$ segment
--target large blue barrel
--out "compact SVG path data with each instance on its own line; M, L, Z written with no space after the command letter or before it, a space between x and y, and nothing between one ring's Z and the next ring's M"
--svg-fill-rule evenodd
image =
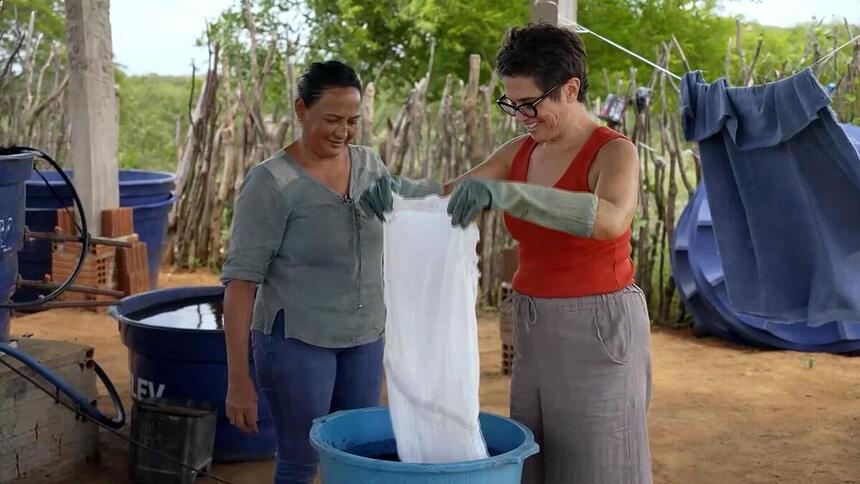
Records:
M338 412L315 420L310 435L311 443L320 454L321 484L520 484L524 459L540 451L532 433L524 426L510 419L482 412L480 416L480 426L490 454L487 459L447 464L415 464L396 461L396 445L388 408L379 407Z
M32 170L34 156L31 152L11 155L0 155L0 303L6 303L15 290L18 267L18 253L22 248L25 223L25 182L29 177ZM10 316L8 310L0 308L0 341L9 341L9 323Z
M119 193L121 206L136 206L166 200L175 189L175 174L165 172L139 170L119 170ZM59 175L56 171L41 171L48 184L38 175L34 173L27 183L27 208L58 208L71 205L71 194ZM74 181L74 170L65 170L66 175ZM58 196L62 200L62 204L57 200Z
M137 170L119 170L119 186L120 206L134 208L134 229L147 245L151 288L156 288L159 269L167 227L167 217L174 202L175 175L165 172ZM56 171L44 171L41 176L34 173L27 182L26 223L32 231L51 232L57 224L56 208L72 205L71 193ZM23 278L40 280L51 271L51 243L47 241L32 241L25 246L20 255L20 272ZM33 300L40 293L32 289L21 289L16 295L16 301ZM73 170L66 170L67 176L73 177Z
M141 241L146 243L147 247L150 288L157 288L160 263L164 247L167 229L169 213L176 199L171 192L169 198L163 200L145 204L133 206L133 217L134 229Z
M274 455L274 431L269 411L263 398L259 398L259 434L251 435L241 432L230 424L225 413L225 399L227 388L227 370L225 336L218 323L223 300L223 286L174 288L152 291L125 298L121 304L111 309L110 314L118 320L122 342L128 347L132 394L134 398L161 397L190 399L210 402L219 409L213 458L220 461L233 461L265 459Z
M799 351L842 353L860 351L860 322L846 321L835 321L813 327L805 322L787 323L740 313L733 310L729 299L707 198L706 188L703 182L697 189L681 216L677 225L672 247L672 271L685 305L695 319L695 323L701 330L730 340L755 346L768 347Z

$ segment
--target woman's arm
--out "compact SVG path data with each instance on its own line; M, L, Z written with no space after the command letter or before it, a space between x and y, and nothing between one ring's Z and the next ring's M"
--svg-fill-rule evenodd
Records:
M379 163L383 168L384 174L377 179L360 197L359 202L367 216L375 216L381 221L385 222L385 215L393 210L393 193L397 193L405 198L419 198L432 194L448 195L462 179L476 177L491 179L505 179L508 173L513 159L527 134L511 140L500 147L484 161L469 171L440 187L437 183L425 180L421 181L415 181L405 178L388 174L384 164L380 158Z
M228 391L226 397L226 412L230 422L244 432L256 432L257 396L250 372L248 349L253 310L257 286L263 282L270 263L275 258L282 243L289 213L284 198L282 186L265 165L256 165L249 173L243 183L235 203L229 248L220 279L226 285L224 301L224 323L227 352L228 376Z
M257 395L250 375L249 352L249 336L256 290L256 283L250 281L232 280L226 286L224 297L224 327L227 350L228 378L228 390L226 398L226 413L230 422L242 431L252 433L257 433Z
M510 170L513 159L528 135L522 135L507 142L494 151L488 158L470 170L451 181L445 183L443 187L445 196L450 194L458 183L466 178L479 178L497 180L501 180L506 178Z
M599 152L593 165L596 179L594 192L576 192L532 184L475 178L470 179L459 187L449 202L448 211L452 216L452 224L466 226L472 222L483 209L503 210L518 218L524 219L545 227L582 237L609 240L619 237L629 228L637 206L639 183L639 163L635 147L627 140L617 140L609 143Z
M602 240L611 240L620 237L630 228L637 208L640 181L639 174L640 165L636 148L630 141L618 139L608 143L600 150L595 158L593 166L598 173L594 193L598 200L592 238Z

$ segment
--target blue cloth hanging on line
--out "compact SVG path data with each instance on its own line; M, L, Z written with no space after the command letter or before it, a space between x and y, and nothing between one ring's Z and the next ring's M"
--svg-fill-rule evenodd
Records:
M729 297L735 311L786 322L804 321L813 326L833 321L860 321L860 147L860 128L839 124L830 106L830 99L809 69L785 79L761 86L730 88L724 78L706 85L699 70L685 74L682 79L682 123L686 140L699 142L702 170ZM846 131L852 131L853 142Z

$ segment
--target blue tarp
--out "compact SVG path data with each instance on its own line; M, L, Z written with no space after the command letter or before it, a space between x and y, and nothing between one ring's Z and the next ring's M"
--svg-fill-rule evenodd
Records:
M704 179L729 299L734 311L785 323L804 322L812 326L838 321L860 321L860 155L829 106L830 100L809 69L793 76L767 85L744 88L729 87L725 79L706 85L699 70L685 74L682 81L682 122L686 140L699 142ZM860 140L859 129L852 136Z

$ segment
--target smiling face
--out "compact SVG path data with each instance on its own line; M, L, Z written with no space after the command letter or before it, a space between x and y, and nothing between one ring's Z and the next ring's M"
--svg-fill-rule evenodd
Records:
M296 101L296 112L303 125L301 136L305 145L313 151L319 158L332 158L344 153L348 145L354 137L358 127L360 116L361 94L359 90L353 87L333 87L324 90L320 97L316 99L310 107L306 106L304 101L299 97Z
M517 110L515 117L518 122L524 126L531 137L538 143L556 140L562 136L564 127L566 123L574 113L573 107L577 104L580 83L578 78L573 78L558 86L553 86L545 91L540 88L531 76L502 76L506 102L516 106L537 102L533 109L524 108ZM526 115L529 111L536 112L536 116L531 117ZM549 95L542 98L548 91Z

